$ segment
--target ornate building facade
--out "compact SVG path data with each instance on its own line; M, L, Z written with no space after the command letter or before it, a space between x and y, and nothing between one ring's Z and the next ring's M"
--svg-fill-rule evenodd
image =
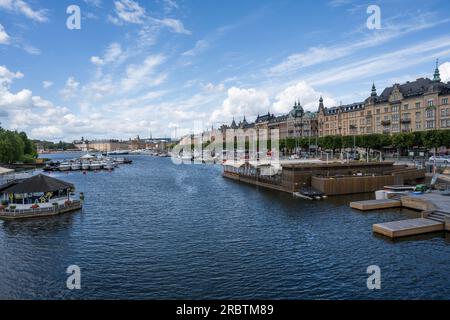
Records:
M318 136L337 135L360 135L376 133L383 133L388 134L439 129L450 129L450 82L442 83L437 64L433 79L420 78L412 82L407 82L403 84L396 84L385 89L379 96L373 83L370 97L363 102L328 108L324 106L322 97L319 102L318 117Z

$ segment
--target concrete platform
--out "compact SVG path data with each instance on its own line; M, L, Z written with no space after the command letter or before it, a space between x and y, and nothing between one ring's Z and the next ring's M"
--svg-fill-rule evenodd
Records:
M376 224L373 225L373 232L381 234L391 238L395 238L422 234L431 232L444 231L444 223L435 221L429 219L419 218L417 219L413 219L398 221Z
M401 207L402 205L401 201L388 199L384 199L380 200L371 200L361 201L351 202L350 205L351 208L363 211L391 208Z

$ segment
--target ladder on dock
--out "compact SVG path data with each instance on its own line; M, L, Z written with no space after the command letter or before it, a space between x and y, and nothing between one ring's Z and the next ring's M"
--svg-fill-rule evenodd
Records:
M446 217L450 218L450 213L444 212L445 211L436 210L432 212L425 218L432 220L439 222L440 222L444 223Z

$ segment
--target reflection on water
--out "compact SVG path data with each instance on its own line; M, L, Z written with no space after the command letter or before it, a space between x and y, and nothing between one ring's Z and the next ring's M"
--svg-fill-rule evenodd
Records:
M113 172L83 173L53 173L55 177L74 183L87 196L83 211L46 219L9 222L0 222L0 298L41 298L48 299L78 298L147 299L180 298L250 298L326 299L431 298L442 299L450 297L448 272L450 265L449 235L440 233L392 241L373 234L370 227L375 223L418 217L418 212L400 209L360 213L348 207L349 201L372 198L371 194L346 197L331 197L325 201L311 201L295 198L290 195L238 183L222 178L220 166L173 165L170 159L133 155L134 165L124 165ZM82 290L73 292L65 288L66 268L74 264L80 266L82 273ZM373 292L366 288L366 267L374 264L379 265L382 273L382 290Z

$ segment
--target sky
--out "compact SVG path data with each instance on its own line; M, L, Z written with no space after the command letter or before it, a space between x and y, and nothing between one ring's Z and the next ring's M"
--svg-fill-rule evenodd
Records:
M190 132L194 129L217 127L234 119L253 121L258 114L273 113L277 115L288 112L298 99L306 110L317 111L319 97L323 96L326 107L362 101L370 95L372 83L376 85L379 95L385 87L423 77L432 77L437 58L443 81L450 81L450 2L446 0L397 0L381 1L339 0L317 1L285 0L115 0L0 0L0 121L3 128L28 132L29 137L54 141L64 140L109 138L122 139L141 137L174 137ZM69 29L66 23L71 14L66 11L71 4L80 7L81 29ZM367 22L372 13L366 11L371 4L380 7L380 29L368 28Z

